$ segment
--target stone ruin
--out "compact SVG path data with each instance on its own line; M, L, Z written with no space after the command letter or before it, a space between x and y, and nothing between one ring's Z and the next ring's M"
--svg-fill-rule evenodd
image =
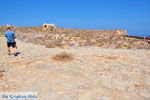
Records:
M9 25L7 24L1 27L5 28L9 28L7 27L15 28L15 25Z
M0 33L5 34L3 33L8 30L6 29L9 27L11 27L13 31L15 27L14 25L10 25L6 24L7 25L0 26Z
M57 29L57 28L55 24L49 24L45 23L41 26L43 27L43 31L49 31L47 30L54 31Z
M3 25L1 28L2 30L6 30L9 26L12 30L13 29L15 28L15 25L11 25L5 24L7 25Z

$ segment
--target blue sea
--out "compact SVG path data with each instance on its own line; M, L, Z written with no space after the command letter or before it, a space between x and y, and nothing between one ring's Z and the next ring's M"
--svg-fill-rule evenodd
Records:
M138 33L128 33L129 36L133 36L146 37L150 37L150 33L146 33L142 34Z

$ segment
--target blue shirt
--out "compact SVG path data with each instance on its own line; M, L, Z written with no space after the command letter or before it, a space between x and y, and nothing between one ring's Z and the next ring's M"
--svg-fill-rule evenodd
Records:
M5 37L7 38L7 42L15 42L15 37L14 39L15 33L12 31L9 31L5 32Z

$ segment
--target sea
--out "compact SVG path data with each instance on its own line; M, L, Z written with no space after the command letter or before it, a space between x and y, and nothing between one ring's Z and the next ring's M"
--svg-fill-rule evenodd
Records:
M144 37L150 37L150 33L143 33L145 34L141 33L143 34L137 33L128 33L129 36L133 36Z

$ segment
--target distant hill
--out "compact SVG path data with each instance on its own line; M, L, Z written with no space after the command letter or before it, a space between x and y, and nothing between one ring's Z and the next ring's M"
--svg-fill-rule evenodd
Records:
M40 27L34 26L32 27L15 27L13 30L17 33L17 37L22 40L36 44L40 44L44 45L49 48L59 47L63 47L68 46L66 47L75 46L97 46L103 48L116 48L133 49L150 49L150 46L149 41L143 38L138 37L134 36L128 36L127 31L125 30L86 30L74 29L58 28L55 30L48 29L44 30L43 31L43 27ZM5 28L1 28L0 31L2 32L6 31Z

